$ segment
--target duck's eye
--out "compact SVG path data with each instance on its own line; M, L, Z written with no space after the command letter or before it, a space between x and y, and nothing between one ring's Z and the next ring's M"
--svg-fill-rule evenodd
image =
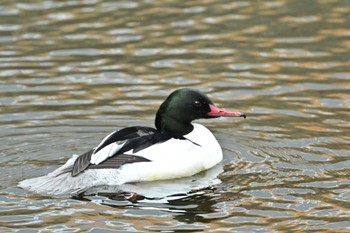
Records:
M202 103L199 101L195 101L193 104L194 106L198 108L201 107L202 107Z

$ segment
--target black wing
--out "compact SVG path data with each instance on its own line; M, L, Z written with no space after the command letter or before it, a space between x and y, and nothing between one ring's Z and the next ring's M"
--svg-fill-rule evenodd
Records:
M142 139L153 135L157 133L157 130L153 128L147 127L135 126L137 127L128 127L115 132L111 134L100 143L100 145L93 150L91 150L79 156L75 161L71 171L72 177L76 176L88 168L117 168L127 163L140 162L149 161L146 159L138 156L128 155L122 155L122 153L132 149L139 151L151 145L150 140ZM98 165L94 165L90 163L92 155L111 143L128 140L123 147L117 152L118 156L113 156L107 159ZM134 147L139 144L138 148Z
M107 138L103 139L102 143L95 148L94 153L98 152L100 150L106 146L112 143L138 137L146 135L148 135L156 133L157 131L156 129L149 127L145 127L137 126L135 127L130 127L124 128L118 131L116 131L109 135Z

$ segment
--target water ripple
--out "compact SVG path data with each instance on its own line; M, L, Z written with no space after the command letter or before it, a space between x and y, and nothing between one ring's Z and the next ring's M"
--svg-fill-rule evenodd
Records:
M0 196L0 231L85 231L91 229L102 231L142 232L147 231L243 231L247 232L288 231L292 232L313 231L347 232L349 228L349 151L350 137L349 112L350 100L348 92L350 75L349 64L349 6L342 0L305 2L288 0L262 1L230 1L226 2L204 1L178 2L84 0L86 1L3 2L0 8L0 104L1 108L0 121L2 149L0 155L2 178ZM105 193L75 197L46 197L33 194L16 187L18 181L50 172L63 163L73 154L79 154L91 148L109 132L130 125L153 125L154 115L161 101L173 90L182 87L196 87L207 93L216 104L224 108L245 112L249 116L245 120L229 118L200 121L213 131L223 148L224 158L216 183L210 183L210 188L179 192L168 197L143 196L134 202L128 201L123 193ZM199 180L192 177L189 184Z

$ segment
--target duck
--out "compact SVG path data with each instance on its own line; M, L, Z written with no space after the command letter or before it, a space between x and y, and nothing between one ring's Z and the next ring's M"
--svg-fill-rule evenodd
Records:
M65 194L75 195L97 186L119 185L131 183L175 179L189 177L213 167L223 159L223 152L218 142L210 130L204 126L193 121L200 119L208 119L222 117L241 117L246 118L246 114L236 111L230 111L219 108L201 91L189 88L182 88L172 92L159 107L155 117L155 128L144 126L133 126L114 131L108 135L94 148L80 155L74 155L63 165L47 175L24 180L19 183L19 187L41 194L52 194L56 195Z

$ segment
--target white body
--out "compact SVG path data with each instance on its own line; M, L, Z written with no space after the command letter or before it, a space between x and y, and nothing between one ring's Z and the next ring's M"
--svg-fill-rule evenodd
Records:
M190 133L183 136L189 140L171 139L165 142L153 145L136 153L129 151L125 153L140 156L147 158L151 162L141 162L126 164L117 169L87 169L76 177L72 177L70 173L60 174L62 170L73 165L78 156L75 155L59 168L45 176L25 180L19 183L20 187L29 189L38 193L59 195L62 194L76 194L95 186L106 185L120 185L133 182L162 180L188 177L212 167L220 162L223 156L221 148L219 144L211 132L206 128L199 124L193 124L194 128ZM98 155L98 161L93 161L96 163L103 161L110 155L108 153Z

